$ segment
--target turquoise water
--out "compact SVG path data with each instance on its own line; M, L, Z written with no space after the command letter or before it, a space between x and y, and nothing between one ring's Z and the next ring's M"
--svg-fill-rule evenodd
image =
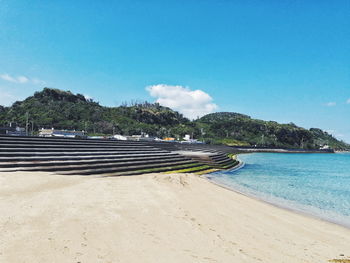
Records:
M350 153L324 154L290 154L268 153L256 153L240 155L239 159L245 163L244 167L236 171L222 172L215 173L210 175L210 179L217 183L222 184L235 190L255 197L264 200L273 204L305 213L339 224L350 227Z

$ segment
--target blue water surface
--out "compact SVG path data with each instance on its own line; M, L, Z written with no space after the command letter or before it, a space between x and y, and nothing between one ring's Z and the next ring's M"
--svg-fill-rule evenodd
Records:
M240 192L250 195L277 205L313 215L323 219L350 227L350 153L324 154L294 154L272 153L239 154L239 159L245 163L244 167L235 171L221 172L215 173L210 175L210 179L217 183L222 184Z

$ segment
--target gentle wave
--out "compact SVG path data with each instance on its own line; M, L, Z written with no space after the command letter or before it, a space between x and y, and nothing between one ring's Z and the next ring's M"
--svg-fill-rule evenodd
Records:
M315 216L319 218L345 226L350 228L350 153L332 154L289 154L267 153L242 154L239 157L245 164L244 168L233 171L219 172L210 175L210 179L214 182L223 185L241 193L246 194L279 206Z

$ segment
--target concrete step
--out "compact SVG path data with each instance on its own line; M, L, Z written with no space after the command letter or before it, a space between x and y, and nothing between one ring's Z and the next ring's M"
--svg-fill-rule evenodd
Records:
M147 156L137 157L115 158L93 159L95 158L89 159L78 159L74 160L70 159L62 160L49 160L51 161L46 160L32 161L34 160L26 161L14 161L13 159L9 159L6 161L0 162L0 168L23 167L47 166L53 166L78 165L89 164L110 163L112 162L115 163L131 161L140 161L145 160L152 161L165 160L184 159L184 157L179 155L170 155L166 156L162 155L160 156Z
M197 156L191 156L191 159L201 163L204 164L211 166L211 167L216 169L220 169L224 166L229 166L233 164L234 162L234 160L233 160L226 155L227 154L220 154L210 155L205 158L199 155Z
M111 168L124 168L132 166L146 165L150 164L151 165L155 163L155 160L149 160L132 160L120 162L108 162L104 163L102 162L90 164L83 163L75 164L65 164L61 165L53 164L49 166L43 166L39 164L33 167L22 167L4 168L0 168L0 172L23 171L49 171L53 172L66 171L70 171L93 170ZM160 159L156 160L157 165L164 163L170 163L186 162L190 161L180 156L179 157L167 159Z
M125 149L129 148L148 149L154 149L156 148L150 146L144 145L134 145L130 144L130 145L126 144L120 145L112 145L88 144L61 144L57 143L53 144L51 143L41 144L33 143L23 144L7 142L8 143L1 143L0 141L0 149L3 148L7 149L12 148L46 148L73 148L80 149L87 148L92 149L96 148L111 149Z
M211 155L212 160L213 159L216 159L224 157L227 157L227 154L219 152L214 153L216 154Z
M12 161L19 162L33 162L48 161L71 160L82 160L105 159L114 159L119 158L117 159L132 158L140 158L163 157L178 156L177 154L169 153L162 153L164 152L158 153L150 152L146 154L142 153L137 153L129 154L131 153L123 154L98 155L74 155L76 156L68 155L62 156L58 155L50 156L34 156L18 157L14 158L10 157L0 157L0 162L14 162Z
M140 143L136 143L129 141L120 141L100 142L100 143L95 141L91 142L87 141L72 142L68 141L58 141L52 140L54 141L49 141L45 139L41 140L27 140L29 141L23 140L1 140L0 138L0 145L3 144L20 145L18 144L29 145L35 144L38 145L74 145L81 146L79 145L96 146L135 146L135 147L139 146L143 146L152 147L151 145L147 145Z
M128 141L108 140L74 139L65 138L55 139L40 137L33 137L23 138L10 136L12 137L5 137L7 138L0 137L0 143L17 144L36 144L45 145L49 144L56 145L100 145L109 146L113 145L118 146L118 145L123 146L123 145L128 146L145 146L152 147L151 145L147 145L142 142Z
M223 156L214 158L210 158L213 160L211 161L218 162L229 159L231 158L229 158L225 155Z
M59 156L70 155L81 155L79 156L88 155L105 155L126 154L134 154L138 153L139 154L143 154L147 153L147 151L140 151L134 150L136 151L100 151L102 152L96 151L90 151L86 152L80 151L71 151L43 152L33 152L29 151L23 152L1 152L0 150L0 157L14 157L35 156L56 156L61 155ZM164 153L164 151L148 151L148 152L153 153Z
M212 165L222 165L233 161L230 159L226 159L228 160L222 160L218 162L216 162L212 160L197 160L200 162ZM194 159L193 158L191 159L196 160L198 159Z
M12 136L0 135L0 141L4 140L13 141L20 142L18 141L35 142L53 142L74 143L89 143L96 144L94 143L103 144L114 144L123 143L139 145L144 145L144 143L143 142L131 141L123 141L108 139L84 139L70 138L48 137L44 137L16 136Z
M184 161L172 162L160 163L156 163L139 165L125 166L121 167L103 168L92 169L78 170L73 171L61 172L58 174L69 175L85 175L100 174L104 174L116 172L132 171L137 170L141 170L158 168L163 167L169 167L188 164L201 165L191 160L186 160Z
M229 159L218 161L220 162L216 162L216 164L222 165L226 165L235 161L232 159L227 158Z
M152 148L134 147L128 147L118 148L120 147L112 148L97 147L95 148L61 148L57 147L53 148L49 147L35 148L19 148L21 147L15 148L4 148L0 147L0 152L49 152L47 151L54 152L77 152L75 151L84 152L103 151L103 150L112 152L119 151L149 151L155 151L156 149ZM158 150L159 151L163 151L164 153L164 150Z
M233 160L226 155L223 155L218 157L212 158L211 158L214 162L218 162L228 160Z
M239 164L239 161L235 160L233 160L233 162L227 165L223 166L222 165L223 169L232 169L233 168Z

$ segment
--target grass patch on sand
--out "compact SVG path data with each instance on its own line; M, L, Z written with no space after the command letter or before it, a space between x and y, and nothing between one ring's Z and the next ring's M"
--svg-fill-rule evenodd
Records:
M231 159L236 160L236 156L237 158L236 154L230 153L226 155L228 156L226 157L229 157Z
M173 170L165 173L167 174L174 173L174 172L177 173L192 173L198 171L206 170L211 168L210 166L206 165L201 165L203 166L199 166L183 169L177 170Z
M192 163L190 164L175 165L173 166L169 165L169 166L153 168L142 169L131 171L122 172L107 174L105 175L106 177L111 176L130 175L142 174L151 173L159 173L164 172L177 170L194 167L194 166L198 166L198 163Z
M182 165L170 166L155 168L145 169L139 170L136 172L149 173L154 172L167 170L171 169L173 171L178 169L182 169L189 168L189 169L194 166L195 166L199 165L196 163L192 163L194 164L186 164Z

